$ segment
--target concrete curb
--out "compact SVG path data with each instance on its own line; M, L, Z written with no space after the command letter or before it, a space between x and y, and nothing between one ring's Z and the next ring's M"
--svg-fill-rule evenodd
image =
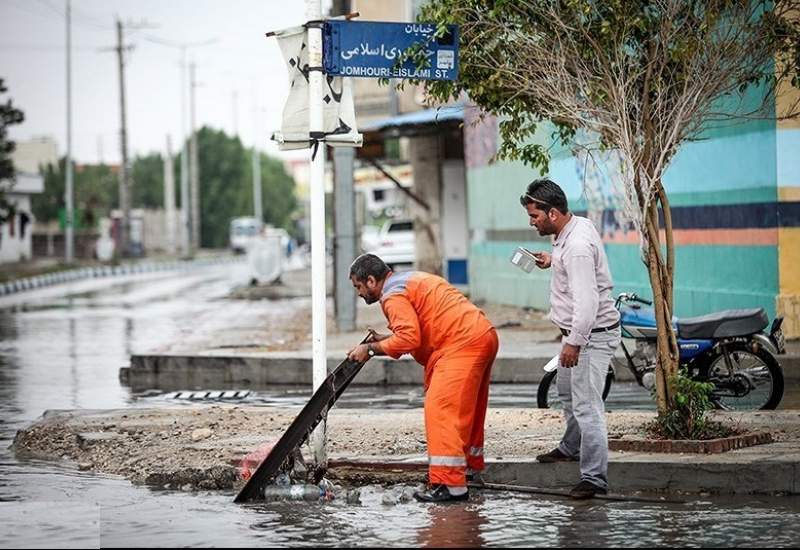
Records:
M733 455L721 455L718 460L704 459L693 461L691 455L683 455L610 453L609 464L610 491L627 493L643 491L673 493L758 494L800 494L800 455L781 457L773 451L770 459L752 460ZM484 481L492 483L530 486L551 489L570 489L580 480L580 471L577 463L540 464L533 459L488 459L483 473ZM342 458L329 460L329 465L334 475L343 479L365 480L370 478L381 479L383 474L392 473L412 479L421 478L427 468L425 457L400 460L389 457L365 457L358 459Z
M312 358L307 352L270 352L262 354L234 355L178 355L156 354L132 355L130 365L120 369L120 380L135 390L157 388L167 391L175 391L189 389L223 389L234 386L254 389L276 385L303 385L312 383ZM423 369L412 359L393 360L386 358L373 358L353 381L354 385L417 385L423 382ZM544 373L543 367L553 356L524 357L519 354L500 354L495 362L492 374L492 383L539 383ZM789 381L800 380L800 354L781 355L779 361L783 367L785 379ZM617 364L616 381L634 381L633 377L628 369ZM344 357L340 354L328 356L328 371L332 371Z
M306 353L283 352L269 355L226 356L150 355L132 355L130 367L120 368L120 380L134 389L158 388L166 391L192 388L220 388L230 386L256 388L277 385L306 385L312 383L312 358ZM374 357L352 382L356 385L417 385L423 383L423 368L411 359L394 360ZM496 383L538 383L544 373L543 367L551 357L527 359L501 356L495 361L491 380ZM328 371L332 371L341 361L342 356L328 357Z
M99 266L74 269L41 275L12 280L0 285L0 296L8 295L53 285L94 278L100 278L165 271L186 271L216 265L222 265L244 261L245 257L214 257L185 261L151 261L126 264L115 266Z

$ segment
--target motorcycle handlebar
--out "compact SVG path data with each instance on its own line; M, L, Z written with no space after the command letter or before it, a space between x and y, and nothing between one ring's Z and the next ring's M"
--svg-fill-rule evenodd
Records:
M634 293L629 294L627 293L623 293L618 296L617 300L618 302L629 301L633 301L645 304L645 305L652 306L653 302L639 297Z

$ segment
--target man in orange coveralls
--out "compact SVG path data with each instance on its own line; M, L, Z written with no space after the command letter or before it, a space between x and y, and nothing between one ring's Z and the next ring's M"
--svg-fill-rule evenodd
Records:
M349 358L361 362L375 355L386 355L396 358L409 352L425 369L424 377L425 397L424 411L429 463L429 487L427 491L414 493L416 499L425 502L444 502L468 500L467 477L484 469L483 447L484 427L491 368L498 349L498 341L495 329L482 312L454 287L440 277L422 272L394 273L377 255L363 254L354 261L350 269L350 278L354 287L368 305L380 301L392 333L388 335L375 335L369 343L361 344L349 352Z

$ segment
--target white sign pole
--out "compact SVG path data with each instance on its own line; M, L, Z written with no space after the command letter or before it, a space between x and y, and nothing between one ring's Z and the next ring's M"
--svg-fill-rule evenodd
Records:
M311 238L313 367L313 388L315 392L321 385L327 376L326 331L326 267L324 166L325 158L325 145L323 141L311 149L310 191ZM323 75L321 69L323 64L322 29L314 23L308 28L309 74L309 130L311 135L324 130L323 109ZM325 440L325 421L317 426L312 436L312 444L315 460L318 465L326 465ZM318 22L322 19L321 8L321 0L307 0L307 21Z

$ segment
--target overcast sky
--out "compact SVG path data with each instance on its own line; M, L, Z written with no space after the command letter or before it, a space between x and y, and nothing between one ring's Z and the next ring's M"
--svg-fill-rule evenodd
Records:
M125 70L129 156L164 150L167 133L172 137L173 151L179 147L181 133L181 87L180 50L157 44L155 40L190 43L216 39L215 43L187 50L189 59L197 63L196 115L198 127L205 124L233 134L235 123L246 146L254 143L254 97L261 110L259 144L270 153L278 150L268 143L271 132L277 129L288 87L285 66L275 39L267 39L263 33L304 23L306 2L299 0L72 0L72 33L73 157L77 162L120 161L119 128L120 124L118 64L115 51L99 51L116 45L116 17L131 27L125 32L126 43L133 45ZM0 0L0 75L8 88L7 94L25 114L25 122L11 129L11 139L27 139L38 136L53 136L58 143L60 155L66 150L66 59L65 0ZM143 22L153 28L135 30ZM234 93L238 94L235 110Z

